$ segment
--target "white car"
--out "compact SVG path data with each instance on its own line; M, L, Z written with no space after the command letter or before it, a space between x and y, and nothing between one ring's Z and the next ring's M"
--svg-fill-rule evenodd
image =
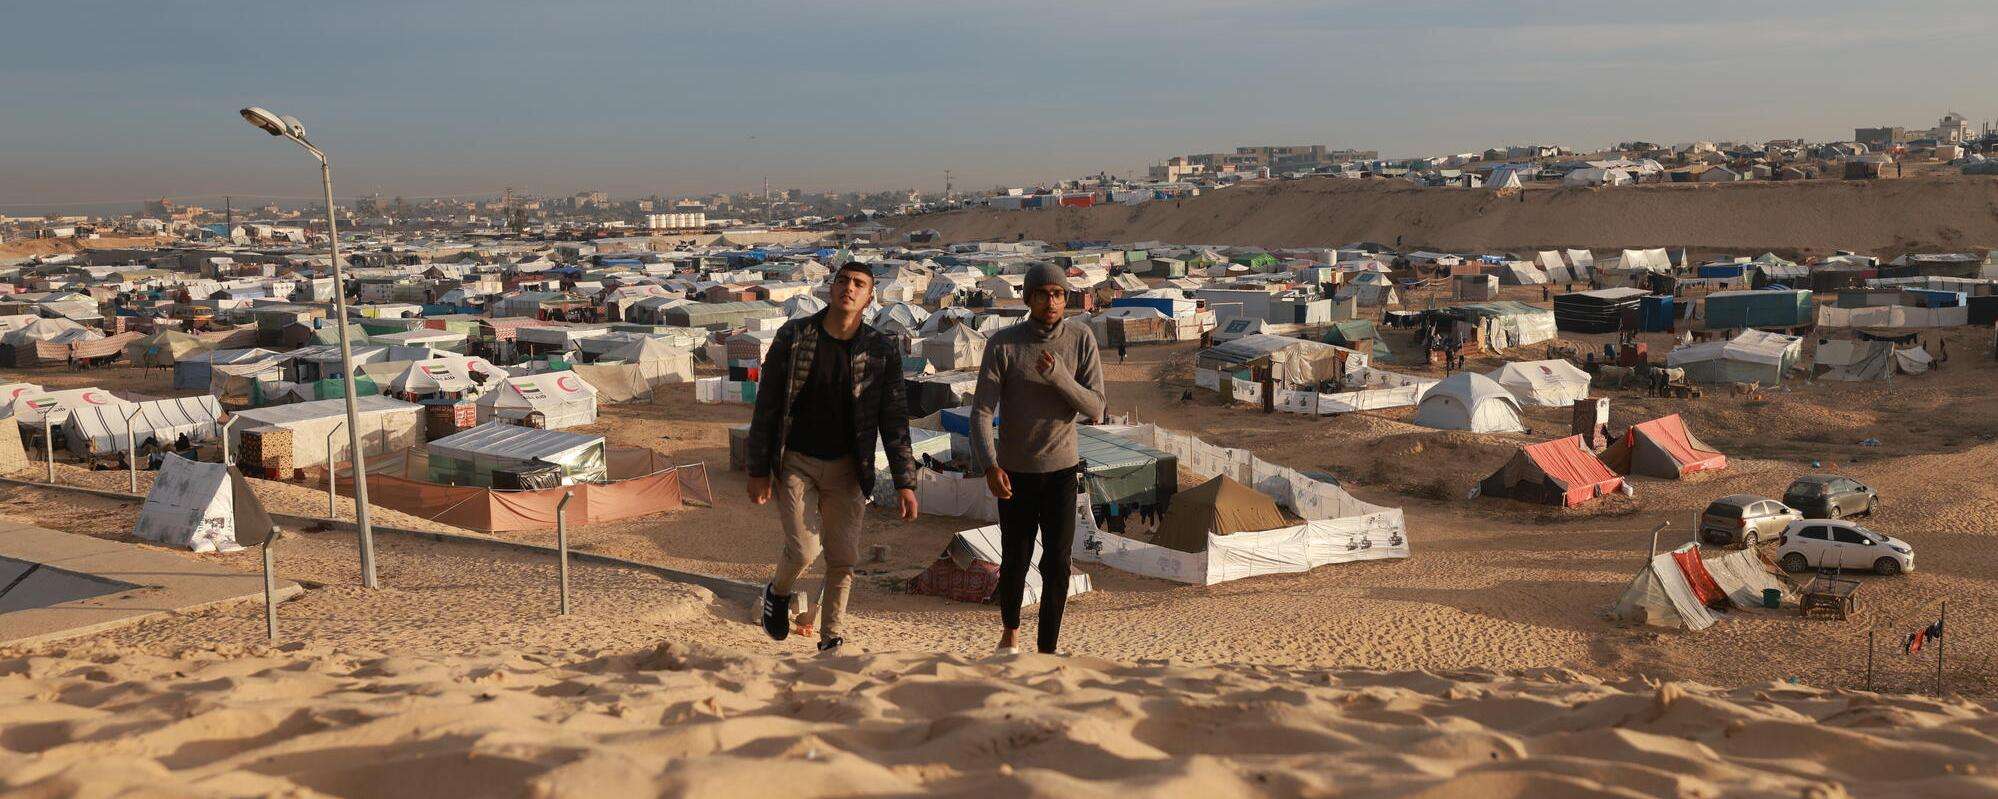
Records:
M1912 547L1902 540L1876 532L1853 522L1836 520L1807 519L1790 523L1779 540L1777 561L1786 571L1799 572L1812 568L1869 569L1880 575L1889 576L1915 570Z

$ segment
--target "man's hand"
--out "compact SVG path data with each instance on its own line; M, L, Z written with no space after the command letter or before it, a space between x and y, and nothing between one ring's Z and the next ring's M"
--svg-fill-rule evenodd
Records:
M750 476L747 486L747 494L750 501L754 504L760 505L768 503L772 494L772 480L768 475L760 477Z
M989 490L996 499L1010 499L1012 495L1009 475L1002 469L995 465L986 470L985 477Z
M1037 362L1037 369L1040 374L1047 377L1052 377L1056 364L1056 360L1052 352L1043 350Z
M913 521L919 516L919 502L914 489L902 488L897 490L899 500L900 518L904 521Z

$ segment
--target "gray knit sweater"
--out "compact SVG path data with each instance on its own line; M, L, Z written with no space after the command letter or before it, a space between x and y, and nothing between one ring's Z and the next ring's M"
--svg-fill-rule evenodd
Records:
M1078 415L1090 420L1101 419L1106 403L1097 341L1091 329L1084 323L1066 321L1050 328L1030 319L1001 330L989 337L977 384L971 419L974 467L981 472L993 463L1010 472L1043 473L1064 469L1078 464L1075 425ZM1043 351L1053 353L1056 361L1051 377L1040 373L1036 364ZM992 423L996 412L1002 423L995 446Z

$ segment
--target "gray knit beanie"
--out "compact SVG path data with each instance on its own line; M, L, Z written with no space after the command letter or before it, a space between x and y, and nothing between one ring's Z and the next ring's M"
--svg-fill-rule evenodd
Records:
M1039 262L1032 265L1026 273L1023 281L1025 292L1029 294L1034 293L1040 286L1055 285L1066 291L1072 291L1073 287L1069 282L1063 269L1051 263Z

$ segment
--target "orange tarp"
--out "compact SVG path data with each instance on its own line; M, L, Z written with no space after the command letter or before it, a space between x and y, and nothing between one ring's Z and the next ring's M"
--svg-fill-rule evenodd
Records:
M1565 490L1565 506L1573 507L1616 490L1623 483L1622 479L1594 455L1583 448L1580 435L1564 438L1522 447L1525 453L1541 470L1560 484Z
M1710 607L1721 606L1727 601L1727 596L1707 570L1701 558L1697 547L1691 547L1670 553L1691 586L1697 598L1702 604Z
M660 455L643 448L612 448L606 451L611 476L634 475L606 483L585 483L542 490L504 491L481 487L440 484L400 475L423 471L424 453L416 450L371 456L368 484L370 503L441 523L486 532L553 530L557 506L565 494L574 494L565 511L567 523L581 525L618 520L678 509L688 500L711 503L704 468L699 464L689 467L665 466ZM352 497L352 470L344 463L339 480L340 492ZM682 476L689 478L692 494L683 491Z

